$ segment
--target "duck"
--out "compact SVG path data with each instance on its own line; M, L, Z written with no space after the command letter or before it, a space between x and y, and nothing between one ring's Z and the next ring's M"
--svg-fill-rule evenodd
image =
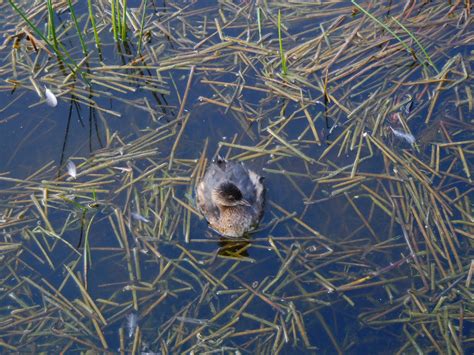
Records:
M246 167L243 162L227 160L219 156L208 166L203 177L197 185L196 194L197 207L212 229L223 237L238 238L245 236L257 227L263 216L265 201L265 188L263 184L264 178Z

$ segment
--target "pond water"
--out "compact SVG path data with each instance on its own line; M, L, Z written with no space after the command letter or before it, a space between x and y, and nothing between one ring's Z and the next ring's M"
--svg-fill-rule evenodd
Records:
M0 349L7 351L28 352L217 353L469 353L473 351L472 262L473 211L471 170L474 161L472 73L473 33L470 3L366 1L109 1L77 2L19 1L1 2L0 91L0 259ZM264 217L256 231L239 240L225 240L211 231L195 206L194 191L207 166L218 154L244 163L265 177L267 196ZM56 107L45 101L46 87L58 98Z

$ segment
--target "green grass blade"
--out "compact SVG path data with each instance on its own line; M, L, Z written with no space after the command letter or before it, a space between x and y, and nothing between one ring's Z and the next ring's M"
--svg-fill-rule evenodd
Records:
M54 14L53 5L51 1L52 0L48 0L47 2L48 14L48 39L53 42L53 46L57 49L58 49L58 42L56 38L56 30L54 27Z
M85 289L87 289L88 283L88 272L89 270L92 266L92 259L90 245L90 232L95 216L94 214L89 221L89 222L86 229L85 236L83 255L83 265L84 279L84 283Z
M262 33L261 16L261 11L260 7L257 7L257 21L258 27L259 39L259 43L262 39Z
M372 20L378 24L382 27L401 43L403 46L410 54L414 55L412 48L405 43L402 38L401 38L392 30L385 24L379 20L359 5L355 0L351 0L351 1L358 9Z
M48 34L52 40L53 41L53 45L56 50L58 49L58 44L57 40L56 33L54 18L54 11L53 7L52 0L48 0L47 2L48 14Z
M281 63L282 68L282 72L285 76L287 73L287 68L286 59L283 48L281 32L281 12L279 9L278 14L278 21L277 25L278 29L278 34L280 51Z
M143 9L141 18L140 29L138 47L138 54L141 55L142 39L143 35L143 31L145 19L146 12L147 6L147 0L144 0Z
M429 64L433 67L437 74L439 74L439 72L437 68L433 62L432 61L429 55L425 49L419 41L414 35L414 34L407 29L403 24L399 22L396 18L392 16L392 20L398 24L413 40L418 46L422 51Z
M122 41L124 41L126 40L127 30L126 20L127 10L127 0L123 0L122 19L121 30L121 37Z
M91 0L88 0L88 4L89 16L93 29L96 45L99 51L101 50L100 42L94 16L92 7L92 3Z
M113 33L113 38L114 36L115 41L118 41L118 31L116 17L116 5L115 0L111 0L111 17Z
M72 4L71 0L67 0L68 2L68 6L71 14L71 18L72 18L75 25L75 27L77 31L81 45L84 56L86 56L88 53L87 48L84 41L75 13L74 8Z
M115 22L117 29L117 41L119 40L121 33L121 16L120 4L120 0L112 0L110 1L115 2Z

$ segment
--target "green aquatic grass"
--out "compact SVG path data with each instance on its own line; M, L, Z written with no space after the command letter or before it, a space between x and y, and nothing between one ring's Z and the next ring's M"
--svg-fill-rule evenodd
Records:
M126 23L127 9L127 1L125 0L122 1L118 0L110 0L111 8L111 18L113 37L116 42L120 41L125 41L127 37L127 27ZM145 1L145 9L146 5L147 1Z
M127 33L126 17L127 13L127 0L123 0L122 16L121 31L121 37L122 41L126 41Z
M68 2L68 6L70 11L71 17L73 20L78 36L81 46L84 55L85 57L88 53L87 47L84 41L84 39L82 35L82 31L80 30L76 15L75 16L75 11L73 6L71 0L67 0Z
M47 28L48 34L46 37L35 24L33 24L23 11L17 6L13 0L7 0L16 13L18 13L38 37L42 39L47 45L66 66L74 73L78 73L87 84L90 85L88 79L83 75L82 71L78 66L74 59L70 55L66 49L61 42L57 40L56 32L56 28L54 20L54 10L52 0L48 0L47 4L48 18L48 26Z
M286 56L285 56L283 47L281 31L281 10L279 10L278 13L278 24L277 22L278 32L279 43L281 62L282 72L285 76L287 74L288 68L287 70Z
M90 232L94 221L95 215L93 215L88 222L85 233L84 247L83 252L83 267L84 281L84 285L87 290L88 287L88 272L89 270L92 266L92 258L90 242Z
M111 3L111 18L113 34L115 41L118 41L118 32L119 32L116 14L117 11L116 6L116 0L112 0Z
M111 0L112 3L114 3L115 11L115 19L114 19L117 32L117 36L116 41L119 41L121 34L121 13L120 0Z
M259 43L262 39L262 33L261 16L261 11L260 7L257 7L257 11L256 9L257 15L257 21L259 37Z
M382 27L401 43L406 50L411 54L414 55L414 52L412 48L400 37L391 29L385 24L358 4L355 0L351 0L351 1L360 11Z
M54 19L54 11L53 7L52 0L47 0L48 16L48 39L53 42L52 43L55 49L57 50L58 48L58 44L57 40L55 24Z
M440 73L439 72L437 68L431 59L431 58L423 46L412 32L394 17L392 15L392 20L398 24L415 42L421 50L425 56L428 62L436 72L438 74Z
M138 47L137 52L138 50L138 55L140 55L142 46L143 34L144 25L146 12L148 0L144 0L143 6L141 19L140 26L139 38Z
M33 31L36 35L42 39L54 52L61 61L73 72L79 72L82 76L82 71L80 70L75 62L67 53L64 55L44 34L30 21L26 15L12 0L8 0L9 3L16 13L17 12ZM67 61L65 55L66 55L72 63L72 64Z
M92 3L91 0L88 0L88 4L89 18L93 29L94 37L96 44L97 47L100 52L101 49L100 39L99 37L96 25L93 11L92 7Z
M350 0L358 9L372 20L381 26L402 44L403 46L414 58L418 60L416 55L413 49L399 36L389 27L366 10L358 4L355 0ZM405 31L409 35L418 46L420 48L431 67L439 74L438 70L434 64L426 50L413 33L394 17L391 15L391 19ZM421 64L425 65L424 63Z

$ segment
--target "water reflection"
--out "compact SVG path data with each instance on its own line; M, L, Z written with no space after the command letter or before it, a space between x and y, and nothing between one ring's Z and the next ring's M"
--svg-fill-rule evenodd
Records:
M222 239L218 241L219 248L218 255L225 257L229 257L237 259L242 258L246 258L250 256L248 251L251 246L250 242L245 240L235 241L226 239L226 240Z

